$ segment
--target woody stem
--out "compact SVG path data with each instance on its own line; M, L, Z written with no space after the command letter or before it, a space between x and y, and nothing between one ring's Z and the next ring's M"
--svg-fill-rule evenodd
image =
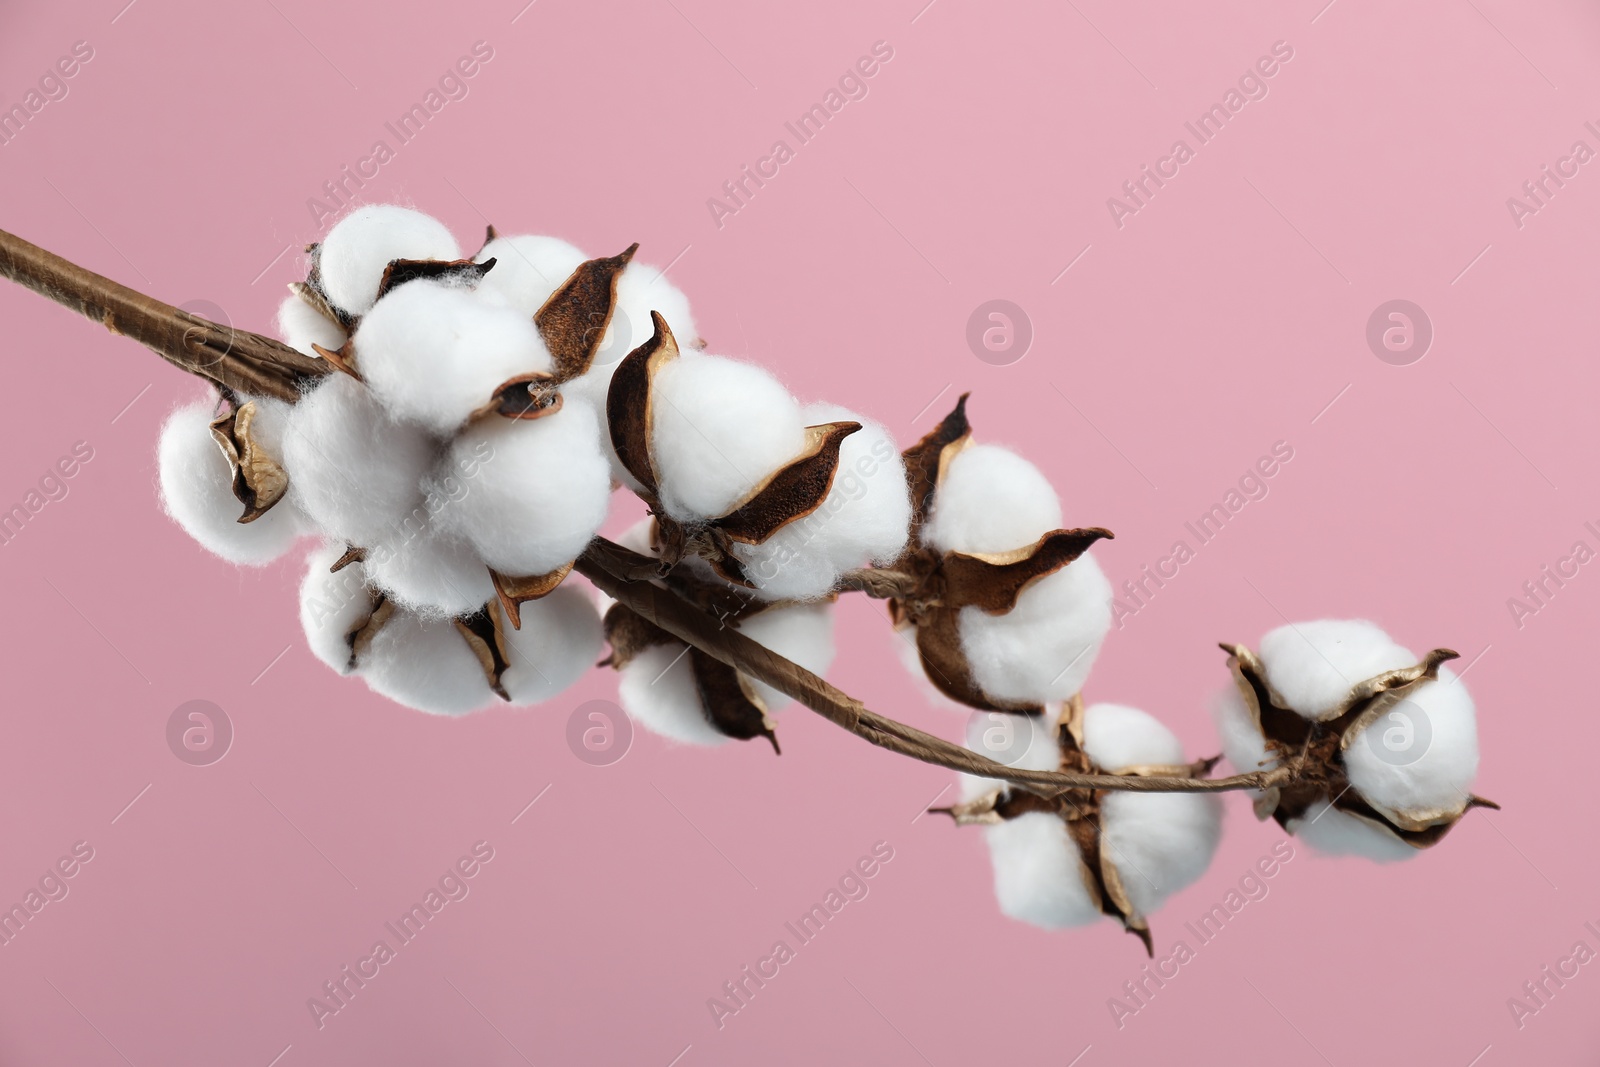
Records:
M1150 792L1219 792L1270 787L1288 780L1290 772L1283 768L1212 780L1192 777L1084 774L1022 770L1005 766L948 741L876 713L816 675L759 644L673 592L646 579L656 563L597 537L576 562L575 568L601 590L677 638L793 698L830 721L873 744L929 764L1014 783L1042 793L1072 788ZM0 229L0 274L120 334L137 340L180 369L232 390L295 402L304 383L330 371L328 365L267 337L218 324L176 308L83 268ZM847 575L846 587L880 597L894 595L909 575L860 571Z

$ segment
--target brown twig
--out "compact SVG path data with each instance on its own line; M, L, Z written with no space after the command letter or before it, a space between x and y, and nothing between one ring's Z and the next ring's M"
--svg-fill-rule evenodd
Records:
M814 674L752 640L650 578L660 577L661 563L598 537L576 562L576 569L603 591L680 640L795 699L823 717L875 745L928 763L1045 792L1074 788L1151 792L1215 792L1267 788L1287 782L1292 772L1283 768L1212 780L1193 776L1080 774L1023 770L1007 767L960 746L874 712ZM242 393L296 401L303 383L330 371L327 362L306 356L271 338L209 322L89 271L9 233L0 230L0 274L145 345L181 369ZM844 587L878 597L895 596L911 576L867 570L847 574Z

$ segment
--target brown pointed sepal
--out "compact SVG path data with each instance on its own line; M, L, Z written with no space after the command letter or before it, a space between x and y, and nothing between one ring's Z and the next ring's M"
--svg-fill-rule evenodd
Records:
M676 638L621 603L615 603L607 611L603 620L604 634L613 651L597 665L608 666L620 671L636 657L649 648L676 642Z
M356 368L354 339L350 338L339 350L331 350L313 342L312 347L319 356L325 360L337 370L343 372L359 381L363 380Z
M839 463L839 453L844 439L862 428L858 422L835 422L806 428L806 443L799 456L774 472L746 496L743 502L713 522L716 528L733 541L749 544L761 544L787 524L811 514L824 502L831 490Z
M502 616L497 603L492 601L479 611L454 619L454 625L478 659L490 688L502 700L511 700L502 679L509 666L502 626Z
M678 357L678 347L670 329L661 314L652 311L653 335L624 358L613 373L608 390L606 405L607 424L614 451L625 469L643 488L649 499L654 499L658 490L658 482L650 445L653 425L652 380L660 368Z
M245 509L237 522L249 523L263 515L282 499L288 488L288 475L279 461L265 452L255 438L253 424L259 409L255 401L248 401L210 422L211 433L221 449L232 471L232 491Z
M564 383L589 371L615 311L617 282L639 246L635 243L619 255L586 261L550 296L534 315L534 322L553 357L556 377Z
M526 602L539 599L554 591L573 569L574 562L570 562L542 575L523 577L514 577L503 575L490 568L489 572L500 604L514 629L520 630L520 606Z
M947 553L940 567L945 584L944 601L950 607L976 606L990 614L1004 614L1013 609L1019 596L1033 583L1064 568L1076 560L1097 540L1113 538L1111 531L1101 528L1051 531L1031 545L1013 552L1000 554Z
M555 376L541 372L533 372L509 379L496 388L490 401L475 411L469 418L475 420L494 415L516 420L532 420L555 414L561 410L564 401Z
M688 655L696 687L703 709L710 724L725 736L742 740L766 736L777 754L781 754L772 719L747 679L734 668L716 659L698 648L690 647Z
M1044 710L1041 704L1010 704L994 700L984 693L972 676L969 663L961 647L959 632L959 609L947 607L934 607L925 612L916 628L916 643L925 675L940 692L951 699L979 710L1040 716Z
M494 267L496 261L492 258L481 262L470 259L448 260L425 260L399 259L391 261L386 267L378 287L377 299L381 299L394 289L408 282L421 279L455 281L474 286Z
M345 641L350 652L345 674L359 668L362 659L375 636L393 615L396 605L381 593L370 593L371 601L369 610L355 622L345 636Z
M971 442L971 428L964 408L970 393L963 393L955 407L936 428L903 453L913 508L911 523L913 529L923 525L930 511L935 492L949 461Z

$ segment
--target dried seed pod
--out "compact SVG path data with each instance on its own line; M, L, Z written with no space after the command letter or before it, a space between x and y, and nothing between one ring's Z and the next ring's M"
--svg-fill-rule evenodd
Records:
M1163 794L1074 789L1048 796L1004 784L968 778L964 783L965 802L944 810L960 824L984 824L995 871L997 897L1004 914L1048 929L1085 925L1104 915L1118 920L1152 949L1147 918L1170 894L1195 881L1208 867L1220 838L1221 807L1217 797L1200 794ZM1065 706L1059 723L994 714L975 714L969 724L968 747L984 752L994 719L1013 724L1011 728L1036 737L1009 761L1018 768L1112 774L1162 773L1183 776L1205 775L1214 760L1184 765L1179 740L1158 721L1138 709L1104 703L1085 708L1076 699Z
M904 453L917 540L891 568L913 580L915 589L890 601L890 617L901 630L914 629L922 672L939 692L958 703L981 709L1039 714L1045 704L1066 699L1081 688L1111 622L1111 586L1086 551L1096 540L1113 536L1105 529L1057 530L1062 514L1053 490L1034 466L1002 448L973 444L964 394L954 409L933 431Z
M232 491L244 507L239 523L251 523L266 513L283 498L288 488L287 474L278 460L263 447L254 428L259 402L251 400L235 406L210 422L211 431L232 471Z
M1294 780L1258 796L1255 807L1258 818L1271 817L1316 847L1383 860L1404 858L1438 842L1471 806L1496 806L1469 792L1477 767L1475 711L1463 682L1442 664L1457 657L1450 649L1435 649L1419 660L1369 622L1325 620L1282 627L1263 638L1259 657L1243 646L1223 645L1237 687L1216 708L1227 756L1242 770L1289 765Z

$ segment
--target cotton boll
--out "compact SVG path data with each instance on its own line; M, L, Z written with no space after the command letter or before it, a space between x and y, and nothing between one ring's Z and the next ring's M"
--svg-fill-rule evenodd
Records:
M348 339L345 331L297 295L291 294L280 306L277 321L278 329L285 343L305 355L320 359L312 344L337 352Z
M1213 715L1221 742L1223 753L1238 773L1250 773L1277 767L1277 758L1269 752L1264 735L1246 707L1237 688L1231 687L1219 694L1213 703Z
M300 588L300 617L309 647L317 658L340 674L351 673L349 635L370 613L375 597L366 584L363 564L357 562L348 564L335 574L331 566L343 555L345 548L341 543L329 543L311 553L307 561L307 571Z
M1217 797L1200 794L1153 794L1112 791L1101 800L1102 845L1118 871L1136 911L1145 916L1156 910L1168 895L1194 882L1207 868L1220 840L1222 807ZM1110 772L1143 765L1183 765L1182 743L1163 723L1139 709L1109 703L1088 706L1084 714L1084 749L1096 766Z
M1289 821L1286 828L1289 833L1315 851L1334 856L1360 856L1380 862L1393 862L1411 858L1419 852L1379 825L1332 807L1325 799L1311 804L1302 819Z
M427 618L468 615L497 597L487 567L469 544L439 530L437 522L418 526L408 525L395 535L370 546L366 563L369 580L401 605Z
M951 459L933 500L932 513L922 534L922 541L944 552L975 554L1005 553L1029 546L1045 534L1062 526L1060 501L1052 487L1035 465L1001 446L979 444L965 448Z
M1474 704L1463 683L1448 667L1440 667L1438 680L1424 683L1366 728L1343 753L1353 789L1380 811L1425 818L1462 811L1469 798L1469 790L1478 768L1478 750Z
M611 496L610 467L601 450L601 423L593 407L580 400L567 400L557 412L530 421L491 416L467 428L451 446L443 485L455 489L439 518L443 529L470 542L488 566L511 577L545 574L577 558L607 518ZM471 469L470 478L459 473Z
M1418 659L1408 650L1396 644L1377 626L1364 620L1319 620L1278 627L1261 638L1259 653L1269 684L1287 703L1290 708L1309 720L1318 721L1334 717L1353 685L1387 671L1417 665Z
M420 480L432 464L435 446L420 430L393 422L367 388L346 374L329 375L289 412L283 443L283 460L290 477L289 498L331 538L366 547L393 535L421 504Z
M771 374L753 365L688 350L661 368L654 379L652 448L656 464L662 503L672 518L690 522L720 516L729 511L777 469L798 457L805 444L805 427L798 404Z
M477 656L454 624L449 619L427 619L400 608L376 631L357 671L373 691L405 706L433 714L460 715L486 706L496 701Z
M293 507L282 501L250 523L237 522L245 509L232 490L232 471L209 427L213 414L212 404L202 402L175 410L163 426L158 451L159 482L164 510L193 538L209 551L234 564L262 566L287 551L303 528Z
M735 551L760 596L770 599L810 599L831 592L843 571L897 560L907 542L911 510L903 459L885 427L835 405L814 403L801 412L806 426L853 420L863 427L843 440L834 481L828 496L814 512L787 525L761 545L736 545Z
M975 681L993 701L1035 703L1064 700L1081 690L1112 622L1112 588L1092 556L1086 553L1072 563L1026 588L1010 612L992 616L979 607L963 607L958 624L962 645Z
M588 596L568 583L539 599L522 603L520 610L521 629L504 628L508 666L501 679L514 705L531 705L550 699L566 689L598 661L604 641L600 617Z
M819 676L824 675L832 663L835 653L833 634L833 605L829 603L812 603L768 609L742 621L738 629L747 637ZM768 711L774 712L793 703L792 699L766 684L752 678L753 688Z
M707 746L722 744L730 739L714 728L706 717L684 646L675 641L648 648L638 653L619 672L619 695L623 707L633 720L652 732L678 742Z
M1101 702L1085 709L1083 727L1084 736L1083 749L1095 765L1109 772L1142 765L1179 765L1185 763L1181 742L1163 723L1140 709Z
M968 706L953 700L937 688L929 679L923 666L917 643L916 630L913 626L902 629L889 628L889 641L896 658L928 702L937 707L956 712L966 713L972 710Z
M1080 853L1063 820L1051 813L1031 812L984 829L994 869L996 897L1003 915L1047 929L1083 926L1097 921L1102 914L1085 880L1088 875Z
M475 258L479 264L493 258L496 263L479 285L480 291L496 293L511 307L530 320L546 301L588 257L573 245L554 237L530 235L497 237L485 245Z
M531 319L496 297L455 284L420 279L399 286L377 303L362 321L354 337L357 368L374 393L395 417L443 436L451 435L469 416L491 401L497 388L516 376L552 370L553 362Z
M377 204L357 208L335 224L321 244L318 263L322 290L333 305L352 316L362 316L372 309L386 266L395 259L455 260L461 258L459 246L447 228L437 220L419 212L394 205Z

